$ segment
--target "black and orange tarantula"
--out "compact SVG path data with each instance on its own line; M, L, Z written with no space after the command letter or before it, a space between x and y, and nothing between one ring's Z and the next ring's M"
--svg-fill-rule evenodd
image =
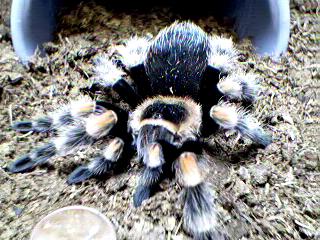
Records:
M81 182L89 178L104 175L117 167L124 168L124 159L129 156L125 152L135 149L139 158L145 166L140 178L133 199L136 207L149 197L167 172L174 169L179 183L183 186L183 193L184 204L183 213L185 229L197 239L214 239L219 235L216 230L217 220L215 209L215 201L211 189L206 182L203 166L205 161L204 146L206 137L213 137L217 126L227 130L234 130L241 136L261 146L267 146L271 141L256 119L235 104L241 102L252 103L256 98L258 90L255 75L243 71L237 61L238 54L231 40L206 34L202 29L190 22L177 22L164 29L153 39L133 37L122 46L117 47L118 59L115 61L105 57L99 60L96 67L97 80L94 87L112 89L131 107L129 111L110 103L83 98L68 105L48 116L32 121L17 122L12 127L19 131L31 131L38 132L57 131L57 137L47 144L34 150L12 163L9 169L12 173L26 172L46 162L54 156L65 155L90 146L99 140L105 139L107 144L102 153L87 165L78 167L68 178L68 184Z

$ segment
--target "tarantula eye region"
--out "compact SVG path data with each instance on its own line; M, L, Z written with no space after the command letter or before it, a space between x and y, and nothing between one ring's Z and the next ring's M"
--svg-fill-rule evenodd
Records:
M163 115L159 113L157 113L153 115L152 118L155 119L159 119L163 118Z
M167 101L156 101L151 104L145 108L142 116L140 117L143 119L151 118L154 119L163 119L167 120L176 124L183 122L186 118L188 114L188 112L184 105L184 103L178 99L169 101L171 100L168 99Z

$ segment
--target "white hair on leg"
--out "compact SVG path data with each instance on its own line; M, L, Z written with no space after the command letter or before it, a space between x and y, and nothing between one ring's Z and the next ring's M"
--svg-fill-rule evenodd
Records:
M57 137L52 141L54 144L58 154L62 156L66 156L67 155L75 152L93 144L94 143L94 139L90 136L88 135L86 131L85 126L81 125L74 125L65 128L59 133L58 137Z
M53 141L55 147L60 155L66 155L89 146L99 139L107 135L116 123L117 121L117 114L110 110L106 110L104 113L96 115L92 115L85 119L77 121L72 125L68 126L62 126L59 130L58 136Z
M210 46L210 50L215 53L218 53L230 56L231 57L235 57L238 55L238 51L234 48L234 44L231 38L225 38L217 36L212 36L209 38Z
M158 181L163 170L162 167L164 163L165 162L162 148L160 144L158 143L150 143L145 149L144 155L143 157L143 161L146 167L145 168L140 178L139 184L142 185L151 185L157 182Z
M182 191L182 200L184 203L183 212L184 226L185 230L193 235L194 239L202 240L209 239L222 239L222 235L218 229L218 216L215 203L215 195L213 189L204 181L205 177L203 175L205 165L202 163L205 159L199 159L193 152L183 152L177 160L175 167L176 167L176 176L181 185L184 187Z
M248 113L241 108L238 108L236 105L224 102L219 102L218 104L213 106L210 111L210 117L220 126L225 129L230 129L238 131L242 136L251 140L255 143L263 145L265 147L269 145L272 140L270 136L264 131L260 124L258 120Z
M104 158L110 161L115 162L118 160L122 153L124 145L124 143L122 139L116 137L110 141L109 141L108 145L105 149L103 153Z
M125 45L121 45L116 47L116 51L121 55L120 58L121 61L126 67L131 68L138 65L143 63L146 57L148 48L149 48L150 43L147 37L139 37L135 36L126 41Z
M117 114L113 111L112 110L108 110L103 113L98 115L93 115L86 119L86 126L85 124L86 133L91 137L97 139L101 138L107 135L117 122L118 120Z
M258 96L260 89L260 87L258 83L257 75L252 73L244 73L244 74L239 76L239 77L241 80L243 88L243 94L242 98L245 100L251 101L252 102L256 100Z
M97 82L101 84L102 86L109 87L113 86L118 80L120 80L125 73L114 64L109 58L105 55L96 60L96 63L95 72L97 76Z
M240 120L237 129L241 134L255 143L259 144L265 147L272 143L272 137L264 131L264 130L258 120L249 114L245 114Z
M80 98L71 102L70 105L70 112L71 114L74 118L85 117L89 115L95 111L96 105L95 101L90 98L91 97L84 96Z
M151 168L155 168L160 166L164 164L164 158L161 145L157 143L151 143L145 148L147 148L143 158L143 161L146 166Z
M72 184L82 182L94 176L96 177L101 176L109 172L114 169L117 164L117 162L121 155L123 150L124 143L122 139L116 137L110 141L109 140L108 146L104 149L103 153L94 158L88 165L81 166L74 170L69 176L67 180L68 184Z
M123 151L124 143L122 139L118 138L115 138L110 141L109 140L108 146L104 149L103 154L97 157L89 164L88 164L87 168L92 174L96 176L100 176L108 172L113 169L120 157Z
M185 203L183 210L184 226L185 230L193 235L197 239L223 239L222 235L219 231L218 216L216 209L214 192L210 188L208 184L203 182L193 187L188 187L184 188L182 197Z
M235 61L234 57L230 57L229 55L225 54L216 53L212 53L209 55L208 64L211 66L219 70L224 73L228 73L230 72L237 67L236 64L236 59Z
M212 106L211 110L210 111L210 116L217 124L223 128L228 129L235 129L239 123L239 119L243 119L242 118L245 113L242 108L238 108L236 105L226 102L221 101L216 105Z
M246 100L253 102L256 98L258 94L259 88L257 84L256 77L256 75L251 73L246 73L242 71L237 71L232 73L226 77L221 79L217 86L220 92L221 92L227 96L231 99L235 99Z
M234 47L233 41L231 39L223 38L216 36L212 36L209 38L210 50L208 64L221 71L224 73L226 73L230 72L234 69L240 67L236 64L237 62L237 58L238 52Z

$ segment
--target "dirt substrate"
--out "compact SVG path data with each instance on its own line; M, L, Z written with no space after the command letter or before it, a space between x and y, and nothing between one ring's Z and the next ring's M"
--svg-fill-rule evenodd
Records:
M3 9L0 25L0 192L0 239L27 239L36 222L50 212L64 206L79 204L96 208L110 218L116 228L119 239L189 239L183 230L181 217L182 213L178 195L181 189L175 181L164 181L161 185L161 190L139 208L133 208L132 195L142 166L133 158L129 171L116 176L111 176L105 181L92 180L76 186L66 185L66 177L79 165L85 163L94 155L97 148L70 156L57 158L49 164L26 174L8 174L4 168L17 157L27 152L40 143L48 141L48 135L32 134L18 134L10 129L10 122L42 115L79 96L79 88L91 83L93 76L93 60L112 46L121 42L133 34L155 34L162 28L177 19L186 19L169 9L165 8L137 12L131 11L112 11L88 1L62 18L61 29L55 42L46 46L48 57L35 59L27 69L21 65L13 51L8 25L8 12ZM239 46L241 64L247 69L260 75L263 90L259 99L254 106L254 113L265 125L266 130L272 134L274 142L265 149L251 149L249 143L241 141L233 145L235 135L227 136L222 132L217 133L214 143L210 179L218 198L218 211L221 217L220 223L231 239L320 239L320 168L319 149L320 135L319 26L319 17L316 13L319 9L316 2L312 4L308 1L293 1L291 5L291 36L287 55L276 62L268 58L259 58L252 53L248 41L239 42L232 32L221 23L217 24L215 18L203 16L192 19L209 33L232 37ZM1 7L10 1L1 0Z

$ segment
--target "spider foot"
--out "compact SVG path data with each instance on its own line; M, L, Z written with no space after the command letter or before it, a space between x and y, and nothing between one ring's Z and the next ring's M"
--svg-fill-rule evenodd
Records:
M20 132L24 133L32 131L35 132L48 132L51 130L53 123L52 118L48 117L44 117L31 121L20 121L13 123L12 128L17 131Z
M95 158L92 162L85 166L81 166L74 170L69 176L67 182L69 184L74 184L82 182L92 177L98 177L104 175L114 169L117 164L120 157L123 151L124 143L120 138L114 138L109 142L102 155Z
M30 153L19 158L8 167L9 172L14 173L20 173L27 172L32 170L37 166L41 165L46 162L53 156L56 154L57 150L54 144L53 143L49 143L45 145L34 150Z
M149 198L153 193L156 186L159 182L163 173L163 169L164 159L162 148L159 143L152 143L147 146L143 157L143 161L145 165L145 167L140 177L139 182L133 197L134 202L134 206L137 207L141 205L143 201Z

